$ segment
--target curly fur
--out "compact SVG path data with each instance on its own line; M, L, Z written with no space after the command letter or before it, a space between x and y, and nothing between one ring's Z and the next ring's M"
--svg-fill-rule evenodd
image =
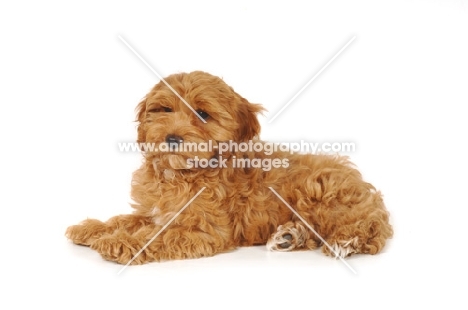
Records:
M193 197L204 187L201 193L131 264L139 264L155 261L204 257L231 250L237 247L266 244L272 250L313 249L323 245L319 241L268 188L273 187L340 255L346 256L352 253L378 254L393 233L381 195L373 186L362 179L361 175L345 157L277 152L268 156L263 153L233 152L227 154L227 168L187 168L186 160L195 156L208 159L220 156L217 152L155 152L143 153L144 163L134 174L132 183L133 213L114 217L105 222L89 219L68 228L65 235L75 243L88 246L100 253L105 259L125 264ZM151 142L161 146L169 134L175 135L189 142L203 142L211 140L217 143L230 140L240 142L257 139L260 129L256 114L264 110L260 105L249 103L219 78L204 72L196 72L171 75L165 80L195 109L209 114L205 124L163 83L158 83L137 107L138 142ZM233 157L240 158L277 158L289 160L289 167L265 171L260 168L232 168ZM334 254L324 245L321 250L329 256Z

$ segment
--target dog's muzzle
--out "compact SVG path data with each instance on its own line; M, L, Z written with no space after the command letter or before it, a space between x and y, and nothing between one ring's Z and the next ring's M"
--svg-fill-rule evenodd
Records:
M183 141L182 137L176 135L170 134L168 135L167 135L165 140L168 144L170 149L177 149L180 144L184 142Z

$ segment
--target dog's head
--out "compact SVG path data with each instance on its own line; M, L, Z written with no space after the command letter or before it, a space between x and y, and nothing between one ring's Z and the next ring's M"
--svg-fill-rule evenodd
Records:
M187 160L196 156L200 159L209 159L217 156L216 148L219 142L233 141L239 143L251 140L258 136L260 131L260 125L256 115L264 109L259 104L252 104L238 94L220 78L201 71L196 72L175 74L158 83L137 106L138 142L154 146L154 151L150 153L161 163L173 168L185 168ZM210 150L206 151L198 147L196 151L189 146L194 144L198 146L209 143L214 147ZM178 147L184 144L184 148ZM185 102L178 97L184 98Z

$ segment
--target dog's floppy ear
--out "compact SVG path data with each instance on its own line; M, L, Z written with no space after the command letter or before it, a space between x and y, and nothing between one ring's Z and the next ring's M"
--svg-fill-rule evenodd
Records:
M265 109L259 104L253 104L249 102L245 99L241 97L241 103L239 109L239 113L238 118L240 122L239 135L240 141L247 141L252 139L260 134L260 124L257 117L257 114L263 112Z
M144 143L146 139L145 121L146 115L146 98L144 98L137 106L135 110L136 110L136 115L137 117L136 122L138 123L137 128L137 132L138 136L137 141L139 143Z

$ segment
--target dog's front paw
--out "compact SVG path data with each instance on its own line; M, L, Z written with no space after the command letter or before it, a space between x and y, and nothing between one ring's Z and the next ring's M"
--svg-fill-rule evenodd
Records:
M98 220L92 219L87 219L80 223L81 224L71 226L67 228L65 235L66 237L76 244L84 245L88 246L105 233L106 233L107 227L104 223Z
M291 251L295 249L313 249L317 247L315 241L309 238L309 234L304 226L300 223L288 222L287 224L281 225L277 228L277 232L273 233L266 245L268 250L275 251Z
M91 248L97 251L104 259L122 264L126 264L131 261L130 265L136 265L145 263L151 260L143 250L140 254L139 251L144 247L138 241L131 236L123 232L122 232L111 235L106 235L96 240L91 244Z

